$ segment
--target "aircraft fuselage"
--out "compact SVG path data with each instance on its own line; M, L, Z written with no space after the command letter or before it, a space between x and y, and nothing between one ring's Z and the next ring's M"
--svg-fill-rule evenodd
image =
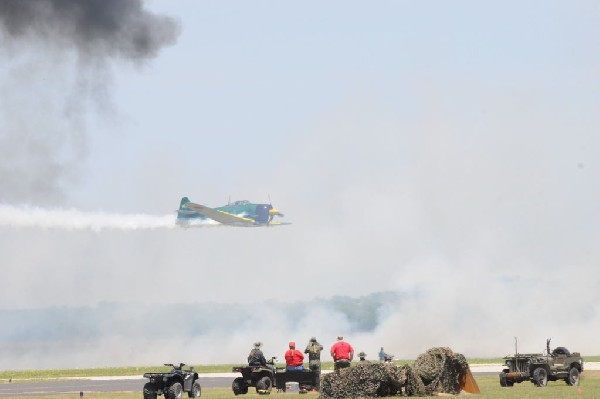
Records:
M270 212L273 208L271 204L260 204L252 203L245 201L236 201L223 206L212 208L216 211L226 212L226 213L240 216L254 220L256 225L265 225L269 223L271 217ZM181 201L180 209L177 212L177 220L178 224L185 224L197 220L206 220L211 218L201 213L186 207L186 203L190 203L186 196Z

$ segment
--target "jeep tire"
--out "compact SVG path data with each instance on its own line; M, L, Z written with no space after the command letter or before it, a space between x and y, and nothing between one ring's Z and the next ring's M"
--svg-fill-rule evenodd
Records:
M169 386L166 397L168 398L166 399L182 399L182 395L183 391L182 386L179 382L175 382Z
M566 379L566 383L571 386L578 386L580 382L580 373L577 367L571 367L569 371L568 376Z
M512 387L514 383L510 382L510 384L507 380L507 377L505 372L501 372L499 376L500 382L500 386L503 387Z
M539 367L534 370L533 374L533 378L534 382L537 387L545 387L547 384L548 378L548 374L545 368L541 367Z
M143 398L146 399L157 399L157 388L155 384L150 382L149 382L144 385L143 390Z

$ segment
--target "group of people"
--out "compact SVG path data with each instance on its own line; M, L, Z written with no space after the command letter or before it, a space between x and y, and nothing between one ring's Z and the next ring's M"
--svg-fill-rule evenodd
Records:
M308 355L309 365L309 369L316 373L316 386L318 390L320 386L321 362L321 351L325 348L317 341L316 337L311 337L303 353L296 348L296 344L293 340L288 343L288 349L285 353L286 371L304 371L304 364L305 354ZM344 368L349 367L354 356L354 350L351 344L345 341L343 336L337 336L337 341L330 347L330 354L334 362L334 370L338 370ZM248 356L248 362L249 366L267 366L267 361L261 349L262 343L257 341ZM364 352L358 354L360 364L369 363ZM381 359L385 354L385 361L391 361L391 357L384 352L382 347L379 354Z
M308 343L303 353L296 348L296 343L292 340L288 345L289 349L285 352L286 370L291 371L304 370L304 354L308 354L309 365L309 369L318 373L321 371L321 360L320 356L323 346L317 341L316 337L312 337ZM343 336L338 336L336 342L330 347L330 354L334 361L334 369L337 370L342 368L349 367L354 356L354 350L351 344L345 341ZM248 357L248 364L251 366L266 366L266 360L261 350L262 343L256 342ZM368 363L365 352L359 352L360 363Z

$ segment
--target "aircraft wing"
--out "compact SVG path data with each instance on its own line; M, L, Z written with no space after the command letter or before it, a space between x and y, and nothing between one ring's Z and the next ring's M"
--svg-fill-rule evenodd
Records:
M242 226L252 226L256 224L255 219L247 218L222 211L216 210L212 208L206 206L193 203L189 202L184 206L207 217L223 224L229 225Z

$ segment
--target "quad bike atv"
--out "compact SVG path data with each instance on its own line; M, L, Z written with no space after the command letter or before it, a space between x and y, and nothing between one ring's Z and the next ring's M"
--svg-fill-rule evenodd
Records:
M506 367L499 375L501 387L512 387L515 383L519 383L525 381L530 381L538 387L545 387L548 381L564 380L568 385L579 386L580 374L583 370L583 359L577 351L572 353L564 347L557 347L550 353L550 339L547 339L546 354L520 354L515 350L515 356L508 356L504 358Z
M237 366L232 368L232 372L239 372L243 376L235 378L232 384L232 389L235 396L239 395L248 394L248 387L255 387L257 394L269 394L274 386L277 389L285 392L286 388L286 382L298 382L300 390L305 391L311 391L317 384L317 373L309 370L299 371L285 371L285 368L279 368L275 367L276 358L274 357L268 360L266 366Z
M262 394L269 394L271 391L275 381L275 374L276 370L274 364L275 358L268 360L266 365L252 366L236 366L232 368L232 371L241 373L242 377L236 377L232 383L232 388L234 395L247 394L249 387L255 387L257 393Z
M144 385L143 394L144 399L157 399L157 395L164 395L166 399L182 399L183 392L187 392L189 398L197 398L201 396L201 387L198 378L198 373L194 372L193 367L190 367L189 370L183 370L184 363L180 363L178 366L173 364L165 364L165 366L171 366L172 370L168 372L145 373L143 378L148 378L149 382Z

